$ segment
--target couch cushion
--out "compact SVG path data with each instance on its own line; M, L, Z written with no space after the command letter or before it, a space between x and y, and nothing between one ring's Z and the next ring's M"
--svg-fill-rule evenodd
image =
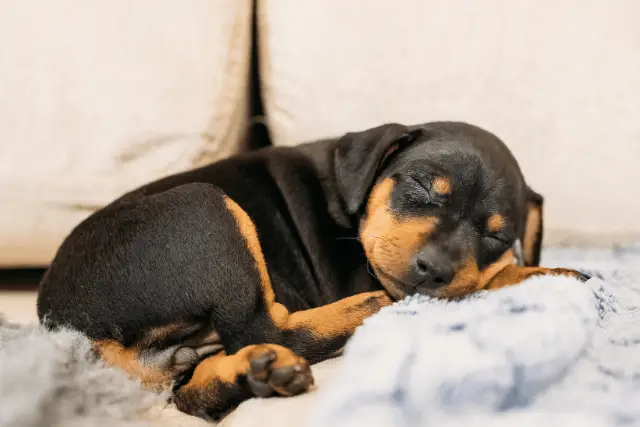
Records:
M574 234L600 236L615 240L640 231L640 198L631 197L640 178L640 122L637 115L640 102L640 39L636 23L640 22L640 4L634 0L603 2L596 0L563 0L542 5L539 1L479 0L408 0L400 3L383 0L346 0L328 7L325 0L259 0L259 29L265 106L275 144L288 145L393 121L413 123L435 120L463 120L485 127L504 139L512 148L532 186L546 197L546 220L548 240Z
M51 1L0 2L0 124L0 206L0 266L43 265L49 261L56 247L69 230L90 212L130 189L151 179L190 168L194 165L238 151L246 125L248 65L250 55L252 2L248 0L192 0L180 2L171 0Z

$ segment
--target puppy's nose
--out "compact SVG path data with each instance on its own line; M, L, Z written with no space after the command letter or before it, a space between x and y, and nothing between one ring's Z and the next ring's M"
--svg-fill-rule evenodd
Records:
M438 254L435 250L425 249L416 256L413 268L414 272L414 282L416 286L421 285L434 289L448 285L453 279L454 273L452 265L449 259L442 255Z

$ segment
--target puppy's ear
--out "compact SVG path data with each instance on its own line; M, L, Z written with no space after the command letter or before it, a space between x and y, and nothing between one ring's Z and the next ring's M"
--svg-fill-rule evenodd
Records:
M380 169L387 158L392 154L417 138L419 131L411 131L408 127L398 124L387 124L363 131L347 133L337 141L334 153L334 165L338 190L344 202L348 214L352 215L356 213L362 205L366 196L371 188Z
M527 188L526 220L522 238L522 249L524 264L527 266L538 266L540 262L540 258L543 238L543 204L544 200L542 196L529 188Z

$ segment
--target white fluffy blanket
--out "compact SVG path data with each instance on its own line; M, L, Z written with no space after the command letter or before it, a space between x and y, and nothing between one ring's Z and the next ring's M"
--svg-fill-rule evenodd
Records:
M88 339L79 333L70 331L50 332L38 326L14 326L4 323L0 318L0 427L153 427L155 423L142 416L155 405L165 405L167 395L158 395L143 390L138 382L129 379L122 371L108 367L93 356Z
M483 294L459 303L448 303L416 296L389 307L366 321L348 344L344 359L328 384L319 391L310 418L309 426L436 426L440 427L507 426L601 426L634 425L640 422L640 277L637 267L640 255L637 247L623 250L580 251L576 250L546 251L546 264L580 268L597 276L585 283L562 277L533 278L521 285Z

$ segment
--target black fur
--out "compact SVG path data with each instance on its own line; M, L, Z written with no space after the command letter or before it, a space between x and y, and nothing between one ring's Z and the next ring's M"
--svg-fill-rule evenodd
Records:
M237 229L234 218L224 204L225 194L243 208L256 225L277 301L293 312L322 306L359 293L384 289L370 271L357 231L368 194L376 182L392 175L397 181L391 200L393 210L407 216L439 216L443 224L432 238L453 258L461 245L472 245L482 267L494 261L523 233L526 203L532 196L511 153L494 135L465 123L443 122L412 126L390 124L338 138L293 147L269 148L238 155L195 170L163 178L126 194L80 223L63 242L41 283L38 301L38 316L49 327L68 326L86 333L91 339L113 339L127 346L136 344L150 329L180 321L196 327L173 341L179 341L203 329L213 328L220 333L225 350L230 354L247 345L267 342L285 345L312 362L325 359L344 344L347 335L321 341L306 330L279 331L267 314L254 262ZM448 205L427 203L427 177L442 172L453 175L458 187ZM497 239L484 233L482 219L492 209L500 208L510 214L510 226ZM467 225L462 232L455 231L463 221Z

